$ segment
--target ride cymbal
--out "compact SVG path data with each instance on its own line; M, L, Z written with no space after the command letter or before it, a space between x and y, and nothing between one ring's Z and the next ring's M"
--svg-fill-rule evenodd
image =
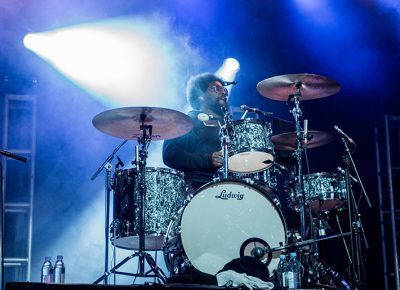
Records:
M301 96L300 101L309 100L326 97L337 93L340 89L340 84L333 80L323 76L312 74L302 73L304 74L291 74L272 77L261 81L257 85L257 91L263 96L273 100L284 101L288 101L290 96L296 94L296 84L300 87Z
M175 138L185 134L193 128L193 123L190 117L185 114L175 110L165 108L153 107L123 107L102 112L95 116L92 121L95 128L108 135L124 139L135 139L142 136L143 132L141 129L141 125L151 126L151 140L163 140Z

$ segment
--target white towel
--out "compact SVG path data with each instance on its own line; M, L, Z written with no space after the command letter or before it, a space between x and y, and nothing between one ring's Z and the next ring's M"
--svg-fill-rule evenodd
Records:
M246 274L238 273L232 270L227 270L216 275L218 283L218 286L231 286L235 287L244 286L250 289L274 289L274 284L270 282L266 282L260 279Z

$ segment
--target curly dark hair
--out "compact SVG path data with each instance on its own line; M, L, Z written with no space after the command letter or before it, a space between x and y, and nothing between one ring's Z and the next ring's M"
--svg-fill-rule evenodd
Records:
M218 81L222 83L223 84L224 83L222 79L211 73L206 72L208 73L203 73L193 76L188 80L186 90L186 96L188 101L192 107L194 109L199 110L200 106L199 97L205 93L210 83L214 81Z

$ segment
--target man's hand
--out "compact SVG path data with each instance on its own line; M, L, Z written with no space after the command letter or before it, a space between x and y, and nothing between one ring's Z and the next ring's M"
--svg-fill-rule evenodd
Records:
M215 152L212 153L212 163L214 167L221 167L222 165L223 160L221 159L223 159L222 150L221 151Z

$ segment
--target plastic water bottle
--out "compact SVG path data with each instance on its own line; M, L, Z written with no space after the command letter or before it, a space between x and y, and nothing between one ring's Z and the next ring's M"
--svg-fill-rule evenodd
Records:
M300 269L299 264L297 258L297 254L295 253L290 253L290 258L287 264L285 277L287 282L287 287L296 289L300 288Z
M283 287L287 287L286 275L286 271L287 265L286 260L286 256L282 254L281 256L280 254L280 260L278 264L277 271L277 286Z
M53 283L53 269L54 271L51 261L51 257L47 256L46 257L41 269L41 282L44 283Z
M63 257L62 255L58 255L57 258L57 260L54 267L54 283L63 284L65 281L65 266L63 261Z

